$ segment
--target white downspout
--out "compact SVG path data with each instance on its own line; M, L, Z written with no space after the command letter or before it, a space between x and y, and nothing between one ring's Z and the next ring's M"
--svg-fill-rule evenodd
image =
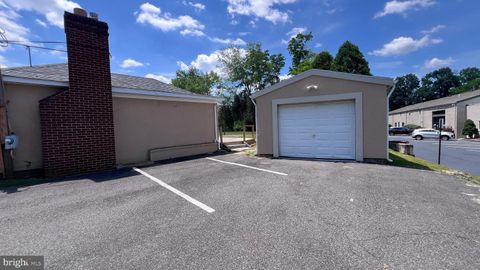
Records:
M388 162L392 162L394 161L389 158L389 139L388 141L389 133L389 110L390 112L389 104L389 100L392 94L395 90L396 86L396 77L393 82L393 86L390 92L388 93L387 98L387 112L386 116L387 120L386 130L387 132L387 143L386 148L387 160Z
M258 155L258 139L257 141L258 133L258 124L257 109L257 105L254 99L250 95L250 98L255 107L255 150Z
M216 102L214 105L214 114L215 122L214 120L215 127L215 131L214 129L215 135L215 142L217 145L217 150L221 149L220 148L220 145L218 129L218 114L217 109L218 111L218 106Z

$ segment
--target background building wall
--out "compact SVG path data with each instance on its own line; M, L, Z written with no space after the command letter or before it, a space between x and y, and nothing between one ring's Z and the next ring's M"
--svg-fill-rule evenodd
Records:
M210 103L181 102L126 98L113 97L116 156L117 164L128 164L149 161L149 151L153 149L175 147L176 149L165 149L166 157L176 157L175 151L182 156L193 154L212 152L217 150L215 126L215 105ZM200 150L196 147L187 147L199 144ZM189 150L185 150L180 147L184 146ZM155 156L161 156L158 152Z
M39 169L43 168L42 147L41 129L40 122L39 105L39 100L64 90L62 88L43 86L13 84L6 84L6 96L8 115L8 122L10 127L10 131L16 134L19 139L19 143L18 148L13 151L13 159L14 171L18 171Z

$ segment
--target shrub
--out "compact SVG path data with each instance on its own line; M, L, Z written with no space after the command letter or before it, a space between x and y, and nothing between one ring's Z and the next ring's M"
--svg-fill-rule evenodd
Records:
M462 129L462 134L469 137L470 138L478 137L479 136L479 132L475 124L471 119L467 119L464 124L463 131Z
M447 127L442 128L442 131L450 132L454 133L455 132L453 128L451 126L447 126Z
M417 129L422 127L415 124L408 124L404 126L404 127L412 130Z
M243 131L243 121L238 120L234 122L233 130L236 131Z

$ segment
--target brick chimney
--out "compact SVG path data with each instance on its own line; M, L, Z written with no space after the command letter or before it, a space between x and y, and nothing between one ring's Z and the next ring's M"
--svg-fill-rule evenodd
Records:
M94 14L88 18L85 10L75 8L74 13L65 12L64 19L68 56L69 86L67 90L48 97L40 101L40 113L42 132L42 142L44 169L46 177L56 177L111 169L115 168L115 153L111 78L109 57L108 26L105 22L98 21L98 16Z

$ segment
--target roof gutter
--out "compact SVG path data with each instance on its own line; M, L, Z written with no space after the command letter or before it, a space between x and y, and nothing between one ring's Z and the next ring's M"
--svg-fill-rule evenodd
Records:
M397 78L396 77L393 81L393 86L387 96L387 107L386 120L387 126L386 124L387 140L386 151L387 157L387 161L390 162L394 162L392 161L394 160L390 159L389 152L389 139L388 141L389 133L389 124L388 126L389 118L389 110L390 110L389 106L389 102L390 98L394 91L395 91L396 87Z
M213 103L217 104L221 102L222 98L210 96L192 95L177 93L172 93L161 91L126 88L116 87L112 86L112 92L114 96L119 97L128 98L151 99L163 100L176 101L193 102L208 103ZM69 82L63 82L47 80L25 78L15 77L16 76L2 75L4 82L15 84L23 84L60 87L69 87Z

